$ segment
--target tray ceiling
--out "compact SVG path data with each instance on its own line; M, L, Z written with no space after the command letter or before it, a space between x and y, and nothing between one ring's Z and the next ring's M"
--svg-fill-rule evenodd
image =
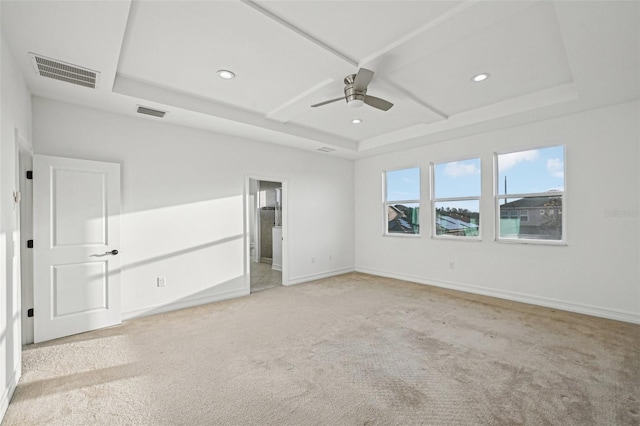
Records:
M312 150L328 146L337 150L327 154L355 158L565 114L638 98L640 6L636 2L466 1L254 1L232 1L2 2L2 32L24 70L29 88L37 95L135 116L137 104L168 111L164 118L143 117ZM36 75L29 65L29 52L101 72L101 85L96 89L77 87ZM386 113L370 107L350 108L342 101L314 109L309 105L342 96L344 76L357 72L360 66L376 72L367 93L392 101L395 106ZM215 73L223 68L235 72L236 78L224 81ZM470 79L478 73L490 73L489 79L477 84ZM362 124L351 124L354 118L362 119Z

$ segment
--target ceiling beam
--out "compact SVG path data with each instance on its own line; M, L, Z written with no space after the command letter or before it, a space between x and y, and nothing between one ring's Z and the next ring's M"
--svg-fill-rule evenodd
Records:
M259 5L254 0L239 0L244 4L252 8L258 12L289 29L298 35L302 37L328 52L336 56L355 68L360 68L359 62L325 43L268 10ZM448 119L447 115L423 101L418 99L409 92L401 88L396 84L389 80L379 76L378 79L397 90L424 108L443 119ZM304 96L298 96L277 107L266 116L269 118L275 117L277 113L326 85L318 85L304 92ZM462 10L460 6L452 10L458 13L471 5L467 5ZM428 27L415 34L411 33L409 39L428 29ZM480 0L467 0L464 4L476 2ZM292 118L279 119L284 122L288 121ZM407 41L403 38L400 43L401 44ZM395 47L394 43L389 49Z
M312 36L289 22L276 15L270 11L264 8L252 0L239 0L244 4L285 27L314 44L323 49L338 57L354 67L358 66L357 62L345 54Z
M416 29L395 41L363 58L360 64L365 65L374 61L396 48L402 45L452 18L457 15L465 11L481 0L467 0L459 5Z

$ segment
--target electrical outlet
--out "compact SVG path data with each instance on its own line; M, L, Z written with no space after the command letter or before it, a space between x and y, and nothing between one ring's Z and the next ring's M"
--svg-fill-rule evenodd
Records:
M454 268L454 261L450 261L449 264L449 269L453 270Z
M315 263L315 257L312 257L311 259L311 263Z
M158 277L157 280L157 287L164 287L166 283L166 277Z
M328 258L329 261L332 261L332 257L331 254Z

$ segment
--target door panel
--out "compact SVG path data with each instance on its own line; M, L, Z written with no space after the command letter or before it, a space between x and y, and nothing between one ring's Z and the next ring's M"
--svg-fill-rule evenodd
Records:
M119 248L120 168L119 164L45 156L34 156L33 180L34 202L34 341L39 342L121 323L120 276L120 265L119 256L110 253Z
M106 225L107 189L105 179L107 174L78 170L72 170L53 168L52 172L53 184L53 206L52 210L53 220L53 247L64 246L83 246L91 244L100 245L107 245ZM78 208L77 200L82 200L82 208ZM84 226L75 226L82 223Z
M89 263L53 266L52 286L51 290L54 310L52 314L54 319L67 315L86 313L93 310L108 309L107 292L107 282L105 278L107 274L106 262L89 262Z

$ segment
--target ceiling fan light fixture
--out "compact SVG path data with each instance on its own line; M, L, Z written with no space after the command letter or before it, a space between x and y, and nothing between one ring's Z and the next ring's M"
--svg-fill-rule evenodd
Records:
M354 99L350 101L349 101L347 105L351 108L359 108L363 106L364 105L364 101L360 99Z
M474 76L473 76L471 80L474 82L481 82L489 78L491 74L487 73L481 73Z
M218 70L217 73L219 76L220 77L227 80L235 78L235 73L231 72L233 71L225 70Z

